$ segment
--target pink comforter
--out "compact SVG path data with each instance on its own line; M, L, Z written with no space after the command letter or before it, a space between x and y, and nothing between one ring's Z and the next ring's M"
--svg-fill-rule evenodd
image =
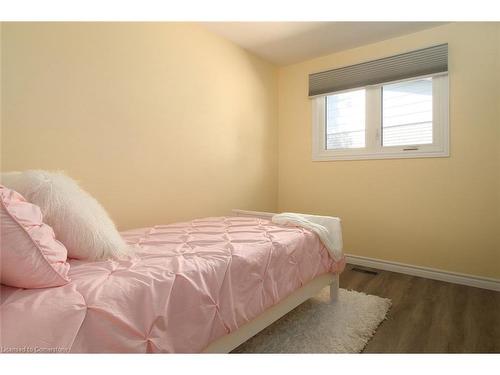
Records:
M5 352L200 352L213 341L235 330L263 312L315 277L328 272L341 272L344 263L334 263L315 234L301 228L277 226L264 219L234 217L219 217L128 231L121 233L129 243L138 245L137 255L133 260L95 262L71 261L70 283L61 287L27 290L1 286L0 347Z

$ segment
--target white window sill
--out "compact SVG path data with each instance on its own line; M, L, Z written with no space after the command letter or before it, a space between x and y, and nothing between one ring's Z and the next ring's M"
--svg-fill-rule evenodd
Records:
M319 154L312 154L312 161L326 161L359 160L395 159L423 158L450 157L449 150L443 150L441 151L417 151L391 152L383 153L379 152L375 153L353 154L334 154L326 152Z

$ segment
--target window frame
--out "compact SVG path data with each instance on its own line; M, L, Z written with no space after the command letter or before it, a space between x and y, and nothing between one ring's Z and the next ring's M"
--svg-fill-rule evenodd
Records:
M387 82L381 84L365 86L333 93L329 95L345 92L358 90L364 88L366 92L365 107L365 148L339 149L326 149L326 98L328 94L312 97L312 161L319 161L383 159L406 158L439 157L449 157L449 84L448 73L435 74L415 77L402 80ZM433 143L424 145L382 146L382 86L390 84L421 79L433 77L433 123Z

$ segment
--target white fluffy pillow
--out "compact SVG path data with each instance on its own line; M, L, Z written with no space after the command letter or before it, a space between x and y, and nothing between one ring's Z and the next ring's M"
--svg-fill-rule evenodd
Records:
M120 258L130 254L130 248L121 237L112 221L102 206L91 196L83 190L79 186L74 180L60 172L50 172L38 170L32 170L24 172L2 173L2 184L18 192L30 202L40 207L43 214L44 221L52 227L58 240L66 246L69 258L92 260L100 260L110 258Z

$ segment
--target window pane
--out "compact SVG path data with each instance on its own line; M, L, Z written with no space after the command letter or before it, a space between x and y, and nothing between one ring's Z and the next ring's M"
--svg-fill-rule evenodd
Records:
M332 95L326 96L326 149L362 148L365 147L365 89Z
M432 121L432 102L432 78L426 78L413 81L402 82L383 86L383 111L382 146L392 146L413 145L432 144L433 140Z

